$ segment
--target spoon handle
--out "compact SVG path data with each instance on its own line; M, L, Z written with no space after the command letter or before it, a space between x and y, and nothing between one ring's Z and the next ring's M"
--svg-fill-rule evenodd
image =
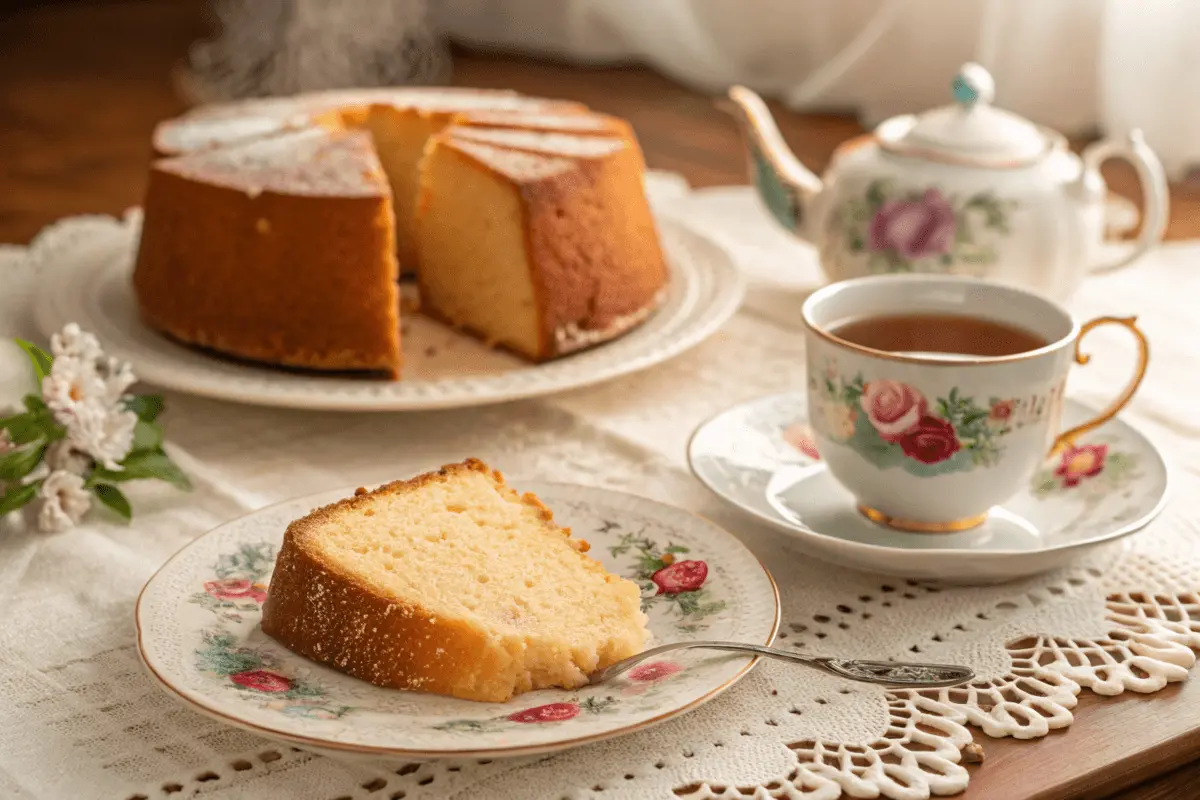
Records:
M971 681L974 677L973 670L963 666L941 664L841 659L813 656L747 643L719 641L691 641L660 645L613 664L592 674L588 683L593 685L612 679L643 661L671 651L689 649L707 649L750 653L780 660L801 664L852 680L901 688L936 688L952 686Z

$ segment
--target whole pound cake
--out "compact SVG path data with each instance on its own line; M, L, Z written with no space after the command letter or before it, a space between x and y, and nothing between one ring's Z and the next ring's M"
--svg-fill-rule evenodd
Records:
M542 688L582 686L591 672L643 650L648 635L637 584L611 574L585 554L589 546L554 523L552 513L534 495L518 495L499 474L478 460L470 459L406 481L396 482L319 509L288 526L263 609L262 629L293 651L380 686L442 694L470 700L502 702L519 693Z
M399 296L384 285L402 274L418 274L422 308L464 331L537 362L611 340L649 316L667 283L667 272L644 190L643 156L628 122L590 111L578 103L526 97L510 92L457 89L382 89L328 92L203 108L157 127L152 144L157 155L146 196L143 236L135 267L134 289L144 322L181 341L264 363L320 370L383 372L398 379L401 367ZM314 140L362 153L360 158L323 159L310 169Z

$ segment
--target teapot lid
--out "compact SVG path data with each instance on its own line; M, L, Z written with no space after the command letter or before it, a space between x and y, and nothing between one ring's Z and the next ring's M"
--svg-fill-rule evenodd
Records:
M993 78L981 65L968 63L962 67L952 83L955 104L938 108L919 115L908 115L892 118L880 124L876 130L876 137L885 150L911 156L969 166L994 167L1022 166L1039 160L1052 145L1052 140L1042 129L1020 116L991 105L995 90Z

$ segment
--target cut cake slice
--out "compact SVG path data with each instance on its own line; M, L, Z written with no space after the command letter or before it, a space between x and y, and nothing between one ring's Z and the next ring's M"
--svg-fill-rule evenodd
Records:
M501 702L531 689L583 686L589 673L642 650L648 634L637 584L609 573L585 553L589 546L555 524L551 513L534 495L518 495L499 474L478 460L470 459L406 481L395 482L317 510L288 526L263 609L262 630L294 651L376 685L449 695L470 700Z
M423 312L536 361L547 360L615 338L644 320L657 304L669 278L644 188L640 156L626 139L453 126L432 140L422 163L422 181L417 210L417 273Z

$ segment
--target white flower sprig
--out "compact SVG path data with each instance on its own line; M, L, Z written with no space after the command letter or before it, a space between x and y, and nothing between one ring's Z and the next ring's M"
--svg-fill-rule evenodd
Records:
M137 479L160 479L187 491L190 482L163 450L163 430L156 420L164 405L160 395L129 395L128 390L137 381L130 365L105 355L96 337L72 323L51 338L51 355L27 341L16 342L30 356L42 392L25 396L23 412L0 417L0 517L38 501L40 505L36 517L39 529L58 532L77 525L90 508L93 496L126 520L132 517L131 505L116 484Z

